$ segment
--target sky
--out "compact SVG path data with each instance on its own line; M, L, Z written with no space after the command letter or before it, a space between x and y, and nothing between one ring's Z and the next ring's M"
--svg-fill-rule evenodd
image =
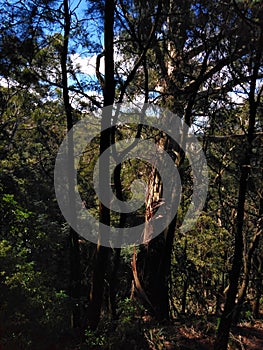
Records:
M87 80L96 80L96 59L99 52L94 52L92 55L87 52L78 51L70 56L73 63L74 67L78 67L80 72L84 73ZM86 17L85 12L87 8L87 2L84 0L69 0L69 4L71 11L75 11L79 19L82 19ZM91 17L90 23L91 27L90 33L93 33L92 40L96 41L101 44L103 40L103 33L99 32L97 27L94 26L95 22ZM236 92L232 92L228 94L234 102L243 103L243 96L242 92L238 94ZM123 75L132 68L133 62L124 61L120 68L123 72ZM105 70L104 58L101 59L100 70L101 74L104 74ZM121 62L122 58L118 52L115 52L115 60ZM0 78L0 85L7 86L7 82Z

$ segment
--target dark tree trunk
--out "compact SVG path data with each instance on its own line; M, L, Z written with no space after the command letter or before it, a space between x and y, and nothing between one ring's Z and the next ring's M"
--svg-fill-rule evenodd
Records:
M262 294L263 288L262 280L263 272L263 259L259 250L259 252L257 251L255 255L253 257L253 262L254 282L254 286L253 286L255 290L254 300L252 302L252 307L253 317L257 320L260 316L260 302ZM262 233L262 213L261 215L259 224L260 226L259 231L260 229ZM260 202L260 206L261 212L263 209L263 198L261 198Z
M230 283L226 301L218 330L218 333L215 341L214 348L216 350L226 350L227 348L228 341L230 329L232 322L233 313L235 308L235 302L238 289L238 283L240 275L242 263L243 249L243 233L244 211L245 198L246 192L246 188L248 173L248 167L242 167L242 172L240 180L239 189L238 214L237 212L237 225L235 235L235 246L234 257L231 271L229 279Z
M255 282L255 299L253 300L252 307L253 316L256 320L257 319L260 317L260 301L262 296L263 288L262 282L263 270L263 262L262 257L258 256L256 260L258 261L255 263L256 267Z
M256 84L262 56L263 34L262 26L258 43L258 48L254 61L252 76L250 81L249 100L249 120L247 138L247 142L244 153L244 159L241 165L241 173L239 183L239 191L237 213L235 232L234 256L229 279L230 284L224 309L220 322L214 346L214 350L227 350L229 335L233 319L233 316L236 310L236 298L238 290L238 284L241 270L243 254L243 229L247 188L247 182L250 171L250 156L252 152L252 144L254 137L256 114L260 99L255 99L256 88Z
M71 226L69 232L70 258L70 295L73 299L74 304L73 308L72 327L79 327L79 315L78 308L76 307L79 296L81 279L80 274L80 256L78 239L78 235ZM67 131L71 130L73 126L72 108L70 102L68 86L67 70L68 48L69 39L71 27L71 20L69 12L68 1L64 0L64 24L63 43L61 55L62 87L63 85L63 98L67 121ZM70 209L74 219L76 216L75 199L74 186L74 168L73 133L68 135L68 172L69 180L68 178L69 187Z
M110 279L110 299L112 318L115 319L117 318L117 304L116 297L118 289L118 272L120 264L120 260L121 248L115 248L114 250L113 265L111 274ZM116 198L122 201L124 201L122 185L121 180L121 164L118 164L114 170L114 182L116 194ZM120 213L119 223L119 227L124 227L127 217L128 216L124 213ZM114 128L112 136L112 142L114 145L115 141L115 128ZM120 244L121 246L121 242L119 242Z
M188 274L189 273L185 274L185 279L183 282L183 288L181 302L181 314L183 314L183 316L186 312L187 296L187 292L189 287L189 281ZM188 242L186 238L184 245L184 247L182 259L185 263L187 260L187 246Z
M241 311L242 310L242 306L245 300L250 279L250 271L251 273L253 255L258 246L260 238L261 231L260 231L255 234L255 235L252 242L251 243L248 252L244 258L245 260L244 265L245 263L244 274L244 279L243 279L241 287L238 294L238 299L235 312L234 311L233 320L233 324L237 324L239 320Z
M170 312L169 307L169 286L170 272L171 258L176 221L176 217L168 227L167 231L152 240L147 247L142 247L139 254L137 261L138 274L141 281L143 289L150 301L151 309L158 320L169 319Z
M246 297L248 285L249 285L253 261L255 256L255 252L256 252L259 245L260 239L262 232L262 227L263 205L263 198L261 197L259 205L259 216L258 223L256 227L256 232L251 242L250 243L249 248L246 255L244 257L245 262L244 263L244 277L240 290L238 294L238 301L236 311L234 315L234 320L233 320L235 324L239 321L241 310ZM262 179L263 181L263 176Z
M160 259L159 264L154 283L153 298L157 319L169 319L170 314L169 301L169 284L171 269L171 260L173 245L174 236L176 224L176 216L170 224L167 229L165 233L164 232L165 241Z
M118 290L118 272L120 264L120 258L121 248L116 248L114 249L113 266L112 271L111 273L109 286L110 290L110 301L111 313L112 319L117 319L117 302L116 298Z
M93 275L92 287L90 295L90 301L88 309L88 324L92 329L96 329L99 323L104 292L104 280L109 256L110 248L102 246L98 240L97 249L94 266ZM103 84L104 107L112 105L114 102L115 91L114 72L113 42L114 34L113 30L114 24L114 10L115 8L114 1L110 0L105 0L104 23L104 35L105 57L105 76ZM100 138L100 155L111 145L111 116L108 109L107 113L103 110L101 125L102 130ZM105 224L110 230L110 209L102 203L100 203L99 210L100 223ZM99 162L99 185L103 182L105 178L110 178L106 175L109 171L109 159L105 160L102 162L100 157ZM99 228L99 235L103 234L100 226ZM109 203L109 192L108 194L107 203ZM108 184L109 189L110 184Z

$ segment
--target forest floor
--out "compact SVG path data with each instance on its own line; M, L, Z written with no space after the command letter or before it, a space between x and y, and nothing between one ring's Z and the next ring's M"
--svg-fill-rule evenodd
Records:
M205 323L201 321L192 323L188 322L184 324L178 322L173 325L167 326L163 328L163 346L158 346L158 344L148 344L150 345L149 349L154 350L158 349L173 350L212 350L215 334L213 325L209 322ZM233 328L230 334L229 347L230 350L263 350L263 321L256 321L252 322L244 322Z
M161 350L213 350L213 345L215 337L217 319L208 317L207 319L193 315L193 316L165 323L157 323L149 317L143 317L140 323L140 330L137 334L138 328L123 329L124 332L121 336L116 329L112 334L113 337L106 339L106 343L99 345L92 345L85 342L80 345L70 347L64 346L63 350L68 349L73 350ZM263 350L263 316L261 319L248 322L243 322L232 328L230 335L228 350ZM62 350L60 346L51 350Z

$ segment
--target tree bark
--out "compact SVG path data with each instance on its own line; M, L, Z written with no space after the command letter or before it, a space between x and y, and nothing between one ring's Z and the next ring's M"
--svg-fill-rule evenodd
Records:
M170 223L162 233L153 239L151 239L153 232L144 232L144 240L145 244L142 246L138 255L137 264L138 275L145 293L149 299L155 316L158 320L169 319L170 312L169 301L169 289L170 271L171 259L176 222L176 215L174 218L168 217L167 218ZM156 211L164 199L162 197L162 182L159 174L154 167L149 184L149 192L146 203L146 213L145 218L146 222L149 222L155 214ZM166 136L156 141L160 144L162 144L164 151L169 152L176 148L175 142ZM178 158L174 161L179 162L182 160ZM168 214L166 215L173 215L172 213Z
M260 317L260 301L262 294L263 289L262 285L263 265L263 261L261 256L257 256L255 260L256 261L255 265L256 269L255 278L256 278L255 285L255 300L253 301L252 308L253 316L256 320L257 319Z
M114 248L113 266L112 269L111 273L109 286L110 290L110 294L111 314L113 319L117 319L117 302L116 298L117 294L118 278L118 272L120 264L120 260L121 248ZM123 192L121 180L121 164L118 164L114 170L114 182L116 193L116 198L122 201L124 200L123 196ZM124 227L126 221L126 217L127 217L125 213L120 213L119 224L120 227ZM115 128L113 128L112 135L112 142L114 145L115 141Z
M70 295L73 299L72 327L79 327L79 311L77 307L77 301L80 295L80 285L81 281L80 270L80 255L78 239L79 239L78 235L70 225L69 232L70 258ZM61 63L63 99L67 121L67 131L69 132L73 126L73 121L72 110L70 102L68 85L67 70L68 48L71 25L71 20L69 11L68 0L64 0L63 4L64 6L64 25L63 42L61 56ZM70 202L69 204L73 219L76 217L75 197L74 180L74 149L73 145L74 141L74 136L71 132L68 136L68 172L69 194Z
M115 8L114 1L110 0L105 0L104 17L104 36L105 58L105 76L103 84L104 107L113 105L115 94L113 45L114 31L114 14ZM97 245L95 261L94 265L92 285L90 296L90 301L88 309L88 324L92 329L96 329L100 319L101 309L103 301L104 287L104 281L109 255L111 249L100 245L100 238ZM111 116L108 109L106 114L105 109L102 114L100 142L100 156L111 144ZM99 210L100 223L106 225L110 230L110 209L102 203L100 201ZM105 178L110 178L106 175L109 173L109 159L105 160L102 162L100 157L99 162L99 183L100 185ZM102 233L101 224L99 230L99 237ZM106 199L109 204L109 192ZM108 184L109 189L110 184Z
M243 279L241 287L238 293L238 298L237 302L236 309L233 316L233 324L237 324L239 320L242 307L243 304L245 300L250 279L250 271L251 273L253 255L259 244L260 236L262 231L258 231L254 236L249 248L248 252L244 258L245 259L244 266L244 279Z

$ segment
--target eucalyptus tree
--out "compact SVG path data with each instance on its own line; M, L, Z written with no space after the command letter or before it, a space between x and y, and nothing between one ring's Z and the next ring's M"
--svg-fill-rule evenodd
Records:
M252 35L236 11L236 8L232 1L222 2L194 1L167 1L162 3L162 7L151 43L147 48L144 59L140 63L140 67L134 75L133 80L137 93L142 90L146 100L167 107L190 125L200 124L201 119L213 114L216 106L228 103L229 98L227 93L232 91L238 84L248 78L238 74L242 68L242 62L246 59L248 51L247 41ZM171 256L175 230L179 223L176 216L167 229L157 238L142 248L138 258L137 269L143 285L158 318L169 317L169 309L168 284L170 272ZM123 49L131 56L141 51L145 46L145 36L151 29L156 18L153 11L159 2L154 2L151 7L139 1L127 4L120 1L121 15L120 22L124 17L127 29L120 34L120 43L124 42ZM162 197L162 187L160 177L156 171L151 179L149 186L155 186L150 193L146 205L146 212L154 213L157 206ZM184 152L165 135L161 140L162 144L176 155L175 162L182 172L182 165L185 160ZM127 96L134 96L134 85L132 90L126 89ZM231 66L235 67L235 75L231 70ZM130 15L131 8L136 15ZM146 221L152 219L146 216Z

